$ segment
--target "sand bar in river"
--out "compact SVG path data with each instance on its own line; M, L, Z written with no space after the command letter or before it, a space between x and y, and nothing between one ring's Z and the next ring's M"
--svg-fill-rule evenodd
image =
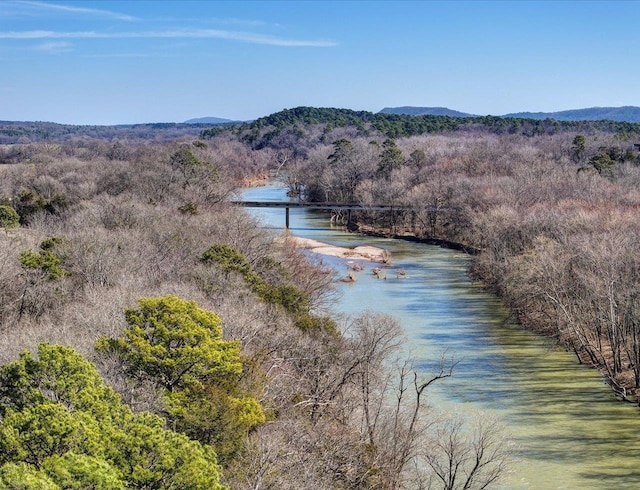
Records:
M347 259L377 262L382 263L388 263L390 259L390 255L388 251L382 248L371 246L359 246L352 248L343 247L330 245L316 240L301 237L289 236L287 239L292 241L296 246L310 251L315 253Z

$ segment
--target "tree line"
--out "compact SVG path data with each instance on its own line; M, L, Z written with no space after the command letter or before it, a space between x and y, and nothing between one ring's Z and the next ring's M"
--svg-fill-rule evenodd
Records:
M118 139L123 140L144 140L169 141L184 137L197 137L202 131L210 128L210 124L162 123L151 123L120 125L81 125L61 124L50 122L36 122L0 121L0 144L26 144L31 143L72 141L97 139L104 140Z
M203 130L200 137L210 138L228 130L241 135L244 141L256 148L278 145L277 141L286 136L300 140L307 140L312 126L322 126L321 142L327 142L327 133L336 128L353 128L358 135L366 137L378 134L391 138L403 138L425 134L459 132L466 133L472 132L483 133L524 135L530 137L570 132L579 133L605 132L610 133L631 133L640 134L640 124L610 121L561 121L550 119L530 119L517 117L483 116L458 117L438 115L425 115L415 116L399 114L376 113L334 108L296 107L265 116L248 123L220 126Z

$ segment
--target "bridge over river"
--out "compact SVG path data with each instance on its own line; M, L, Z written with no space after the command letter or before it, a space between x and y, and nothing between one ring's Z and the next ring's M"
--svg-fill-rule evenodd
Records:
M296 201L245 201L239 200L230 203L249 208L285 208L285 227L289 229L289 209L294 208L321 209L332 211L344 210L348 212L347 221L351 221L351 211L405 211L413 209L408 206L402 206L386 204L368 204L335 202L318 202Z
M248 207L258 208L262 207L271 208L285 208L285 226L288 230L290 224L289 211L292 208L302 208L324 210L343 210L347 211L347 221L350 222L350 213L352 210L363 211L393 211L410 210L409 206L381 204L374 204L368 205L357 203L319 202L291 201L256 201L234 200L232 204Z

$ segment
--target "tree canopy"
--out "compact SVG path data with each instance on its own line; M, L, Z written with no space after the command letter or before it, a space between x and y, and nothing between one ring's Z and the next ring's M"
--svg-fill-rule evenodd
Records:
M103 338L97 343L98 350L112 350L122 357L128 367L130 376L139 376L152 377L160 386L169 391L195 385L199 385L218 376L239 375L243 369L239 359L240 347L238 342L222 340L221 320L215 313L199 308L195 302L183 300L175 296L170 295L158 298L144 298L139 300L139 308L124 310L129 327L124 333L124 338L118 339Z
M4 205L0 205L0 227L7 229L17 227L19 224L19 220L20 218L17 212L12 207Z
M361 135L367 135L375 130L388 138L408 137L422 134L461 131L471 131L477 129L496 134L520 134L531 137L538 135L571 131L580 132L590 132L595 130L619 133L640 133L640 124L605 120L560 121L553 119L537 119L522 117L481 116L459 117L443 115L417 115L378 113L345 109L308 107L303 106L284 110L255 120L249 123L227 126L227 130L243 133L246 141L256 148L268 147L273 139L285 131L300 132L300 125L327 125L333 128L355 127ZM201 131L200 137L210 138L219 134L223 130L220 126Z
M238 450L248 431L266 419L261 406L251 394L244 393L240 386L242 367L239 342L222 340L221 320L215 313L199 308L195 302L169 295L157 298L144 298L139 300L139 309L126 309L125 314L129 326L121 339L103 338L95 345L99 351L108 351L117 355L122 361L129 376L141 380L149 380L163 389L168 417L175 428L202 442L213 446L221 460L226 460Z
M182 488L221 489L220 470L213 449L178 433L164 429L164 419L146 412L134 414L111 388L105 385L94 366L71 348L58 345L39 344L37 359L25 351L18 361L0 367L0 488L104 488Z

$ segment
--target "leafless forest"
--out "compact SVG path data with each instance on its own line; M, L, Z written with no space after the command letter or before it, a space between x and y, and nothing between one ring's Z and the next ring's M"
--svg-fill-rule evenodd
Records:
M227 202L242 184L278 170L292 191L307 199L394 204L401 209L392 213L361 212L354 223L363 230L456 243L474 251L471 274L501 296L522 324L553 338L600 371L622 397L635 401L640 383L640 223L640 159L634 146L639 136L594 130L581 136L570 131L530 136L469 130L391 139L374 131L309 125L285 132L258 148L242 130L221 131L204 139L184 137L169 141L88 138L9 144L0 147L0 301L0 364L13 362L25 348L35 353L40 342L68 345L97 365L102 377L135 412L150 411L166 418L167 424L216 449L225 483L234 489L369 488L485 488L499 479L508 463L508 447L495 421L448 419L427 403L429 385L455 374L455 363L442 362L441 371L426 379L416 374L409 362L397 357L402 334L393 318L371 313L338 322L325 318L334 278L280 238L260 229L249 215ZM174 415L165 386L152 376L131 376L122 358L95 346L100 337L120 338L127 327L124 309L136 308L140 299L170 296L186 299L220 316L224 339L240 342L242 367L233 396L254 397L264 413L250 424L202 415L197 421ZM227 262L203 260L214 249L234 256ZM209 407L228 379L205 397ZM304 299L292 305L285 293Z
M312 149L307 158L293 165L289 175L291 188L303 191L308 199L354 201L364 205L380 203L396 205L400 210L390 213L362 212L356 219L361 230L399 236L406 235L463 248L474 252L471 274L498 294L524 326L554 338L577 355L580 361L595 366L621 397L636 402L640 383L639 268L640 154L637 134L625 135L594 131L587 136L569 132L538 136L470 134L419 136L397 140L372 141L368 138L345 139Z

